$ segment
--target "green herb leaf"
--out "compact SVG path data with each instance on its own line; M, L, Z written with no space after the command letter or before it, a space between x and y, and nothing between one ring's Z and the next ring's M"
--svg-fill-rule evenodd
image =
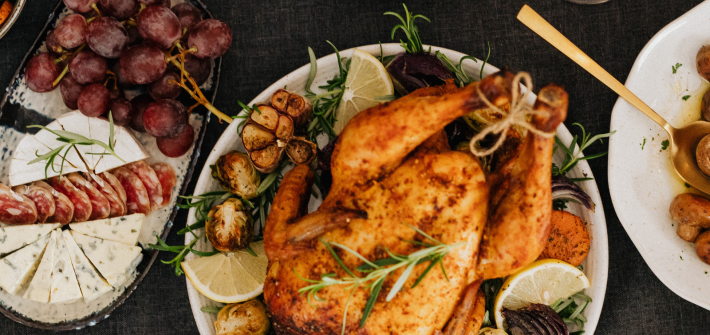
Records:
M661 142L662 147L661 148L662 150L666 150L668 148L669 144L670 144L668 139L665 140Z
M369 298L363 311L363 314L360 321L360 328L364 327L365 323L371 312L375 302L376 302L382 287L386 278L385 276L377 281L373 287Z
M682 100L686 101L692 96L690 95L686 95L682 97Z
M201 311L205 313L212 314L216 314L220 312L223 308L223 305L222 307L216 306L206 306L201 308Z
M678 68L682 66L682 64L681 63L677 63L673 66L672 67L672 73L675 74L676 74Z

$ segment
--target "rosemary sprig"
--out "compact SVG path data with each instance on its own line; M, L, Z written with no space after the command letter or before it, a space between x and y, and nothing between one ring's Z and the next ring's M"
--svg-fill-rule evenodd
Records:
M348 274L338 279L334 273L322 274L320 280L313 280L302 277L294 270L297 276L302 280L312 284L298 290L301 295L307 294L308 303L313 306L312 300L321 301L325 300L317 295L319 291L329 286L344 285L346 290L351 290L344 312L342 333L345 333L347 310L349 306L351 297L358 288L363 287L370 290L370 296L363 311L363 315L360 321L360 328L364 326L379 295L384 282L393 272L399 269L405 269L398 279L397 279L388 293L385 301L391 301L402 288L413 271L415 266L423 263L430 262L428 266L417 279L411 288L415 288L436 265L440 265L444 276L448 279L442 260L451 250L464 246L465 242L450 245L440 242L414 226L407 225L431 242L406 241L408 242L426 247L407 255L398 255L386 250L391 257L375 261L370 261L354 250L342 244L320 240L339 265ZM352 270L348 268L334 250L333 246L346 251L361 260L363 264ZM355 270L366 275L362 276L355 275Z
M471 56L465 56L460 59L458 64L454 65L450 59L444 54L436 50L435 54L438 59L455 75L456 79L456 83L459 87L463 87L469 84L474 81L472 77L471 79L463 69L463 63L466 59L470 59L477 63L478 62L476 58Z
M444 54L436 50L435 56L455 75L456 84L460 87L466 86L475 80L466 73L463 68L463 63L466 59L470 59L477 63L478 61L477 59L471 56L465 56L460 59L458 64L454 65L452 61ZM481 67L478 80L483 79L483 72L491 53L490 42L487 42L487 54L483 63Z
M329 41L327 41L335 51L339 67L339 74L328 80L326 85L318 87L326 92L318 94L312 91L312 85L317 73L317 62L314 54L310 46L308 49L310 61L310 68L309 77L306 84L307 97L313 105L313 116L307 130L309 140L315 142L318 135L325 132L329 137L329 141L335 140L336 135L333 126L336 120L335 112L339 105L343 94L345 82L350 65L350 60L345 61L341 57L337 48Z
M195 215L197 222L184 228L177 232L178 235L183 235L188 233L192 234L194 238L192 242L186 245L170 246L158 236L156 236L158 244L152 244L149 246L157 250L172 252L177 254L174 258L169 261L161 261L165 264L171 265L175 270L175 274L179 276L184 274L180 265L190 252L202 257L207 257L219 253L219 251L207 252L195 250L193 248L198 239L203 238L204 234L196 235L195 230L204 228L209 217L209 212L216 203L220 203L231 198L241 198L237 195L227 191L212 191L200 195L180 196L187 202L176 205L182 209L196 208ZM269 207L273 201L281 179L282 178L281 171L287 163L286 160L282 165L273 172L267 175L262 175L262 181L257 191L256 203L246 199L241 199L247 208L251 209L253 215L258 212L261 222L261 227L263 228ZM255 236L254 241L262 240L263 229L259 229L259 234ZM257 258L257 254L248 246L245 251Z
M403 3L406 19L399 14L398 13L389 11L384 13L384 15L391 15L396 17L403 23L397 25L392 29L391 38L394 39L394 36L398 29L402 29L407 37L407 41L406 43L400 39L401 46L405 49L407 53L413 54L415 53L424 52L421 40L419 36L418 29L414 22L418 18L422 18L428 22L432 22L428 18L420 14L415 15L409 12L407 7Z
M603 142L603 138L607 138L614 134L616 131L608 133L591 136L591 133L587 134L585 129L580 123L573 123L582 130L582 137L575 135L569 145L570 146L565 145L557 136L555 137L556 149L559 148L563 150L565 154L561 167L553 164L552 171L552 176L564 175L576 166L579 161L584 160L588 160L600 157L606 155L607 151L597 153L580 157L583 153L584 150L597 141ZM579 150L575 151L575 147L577 144L579 140Z
M37 150L34 154L38 157L26 164L29 165L43 161L46 161L45 172L45 178L48 178L48 171L50 167L57 174L62 175L65 161L69 150L78 146L84 146L99 145L108 152L100 153L84 152L88 155L112 155L125 163L125 161L115 153L114 144L114 125L111 111L108 117L110 122L108 144L95 139L90 139L79 134L63 130L55 130L39 125L30 125L26 128L39 128L47 131L57 136L56 140L67 144L54 149L43 155L39 155ZM57 156L61 156L61 162L59 170L56 170L54 163ZM62 155L59 154L63 151Z

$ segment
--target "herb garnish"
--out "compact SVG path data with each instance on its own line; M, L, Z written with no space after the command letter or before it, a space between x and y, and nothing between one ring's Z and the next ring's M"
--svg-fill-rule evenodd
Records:
M205 306L200 309L202 312L210 314L216 314L220 312L224 307L225 306Z
M551 305L550 306L563 320L566 323L571 324L575 324L581 328L584 328L584 323L588 320L581 314L586 308L588 304L593 300L588 296L581 292L579 292L566 299L560 299ZM575 299L582 300L582 302L578 305ZM570 333L571 334L581 334L580 332Z
M114 125L111 111L109 111L109 135L108 144L94 139L90 139L84 136L71 132L63 130L53 130L41 125L30 125L26 128L41 128L57 136L56 140L67 144L54 149L43 155L39 155L37 150L34 154L38 157L26 164L29 165L42 161L46 161L45 172L45 178L48 178L48 169L51 167L53 171L61 176L63 173L63 169L67 154L73 148L77 146L85 146L98 145L104 148L108 152L100 153L92 153L86 152L87 155L110 155L114 156L125 163L125 161L114 152ZM58 172L54 165L57 156L61 156L61 163ZM63 151L62 155L59 154Z
M640 145L641 145L641 150L643 150L645 146L646 142L646 138L644 136L643 141Z
M670 144L668 139L665 140L661 142L662 147L661 148L662 150L666 150L668 148L669 144Z
M360 328L364 327L367 319L379 295L384 282L388 276L398 269L404 268L403 272L394 284L386 297L386 301L391 301L402 288L412 272L415 266L426 262L430 262L428 266L417 279L411 288L415 288L436 265L440 265L444 276L448 279L442 260L451 250L463 246L465 242L450 245L442 243L414 226L406 225L434 243L411 241L405 241L410 243L427 247L408 255L397 255L385 249L391 257L374 261L370 261L352 249L344 245L319 239L344 271L349 275L338 279L335 273L322 274L320 280L315 280L304 278L294 271L301 280L312 284L298 290L301 295L307 294L308 303L312 306L312 299L319 301L325 301L317 295L320 290L326 287L337 285L346 285L346 290L351 290L344 312L342 334L345 333L347 310L354 292L361 286L370 290L370 296L366 304L360 323ZM347 267L334 250L333 246L337 247L348 252L365 262L353 270ZM367 274L363 277L356 275L354 271Z
M676 63L676 65L672 66L672 70L673 74L676 74L678 68L682 66L682 64L680 63Z
M469 56L465 56L460 59L458 65L453 65L452 61L444 54L436 50L435 54L438 59L455 75L455 82L459 87L463 87L469 84L475 80L469 76L463 69L463 63L466 59L470 59L477 63L478 61L475 57ZM487 42L488 49L487 54L480 71L479 76L480 81L483 77L483 72L491 53L490 42Z
M186 200L186 204L176 204L179 208L184 209L195 208L195 218L199 221L178 231L177 235L183 235L189 233L193 235L194 239L189 244L185 245L170 246L158 236L156 236L158 244L150 244L149 246L157 250L178 253L175 257L169 261L160 261L173 267L176 275L181 276L183 272L180 265L186 256L191 252L202 257L208 257L219 253L219 251L208 252L198 251L193 248L198 239L205 237L205 233L198 235L194 231L205 227L206 222L209 218L209 212L216 203L220 203L231 198L240 198L239 196L227 191L214 191L195 196L181 196L179 197ZM262 175L262 181L257 190L258 195L254 202L245 199L241 199L245 206L251 209L251 214L259 213L261 227L263 228L266 218L266 213L274 198L282 177L281 172L287 162L286 160L279 168L267 175ZM259 234L255 236L254 241L261 240L262 238L263 229L260 229ZM257 254L249 247L244 250L256 258Z
M403 4L405 11L406 20L398 13L389 11L384 13L384 15L391 15L396 17L403 23L397 25L392 29L391 38L394 39L394 35L399 28L407 35L407 41L406 43L400 39L401 46L405 49L407 53L413 54L415 53L424 52L421 40L419 36L418 29L414 22L418 18L422 18L428 22L432 22L428 18L420 14L414 15L408 11L407 7Z
M560 168L553 163L552 172L552 176L564 175L574 168L579 161L584 160L588 160L600 157L606 155L607 151L600 152L582 157L580 157L585 149L598 140L601 142L603 138L607 138L614 134L616 131L608 133L596 135L590 138L591 134L587 134L586 131L582 125L578 123L573 123L582 130L582 135L580 139L576 134L568 147L555 135L555 142L557 145L555 149L560 148L564 151L565 157ZM580 140L579 150L575 152L576 143Z
M308 49L310 61L310 71L306 86L307 94L304 96L309 99L313 105L313 117L307 129L309 140L315 142L318 135L324 132L329 136L329 141L335 140L336 135L333 126L336 120L335 112L339 105L343 95L345 82L350 64L350 60L344 61L341 57L337 48L331 42L326 41L335 51L337 57L339 68L339 74L327 81L327 85L319 86L319 88L325 90L325 93L317 94L313 92L311 88L317 72L317 62L313 50L309 47Z
M682 97L682 100L686 101L692 96L690 95L686 95Z

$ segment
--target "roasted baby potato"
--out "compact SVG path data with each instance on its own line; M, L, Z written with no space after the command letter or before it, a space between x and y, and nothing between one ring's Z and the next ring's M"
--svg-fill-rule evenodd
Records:
M702 98L701 103L701 116L704 120L709 121L710 121L710 90L709 90L707 91L706 91Z
M554 210L551 216L551 228L547 243L539 259L556 259L564 261L575 266L580 265L587 255L590 248L590 237L586 227L580 218L573 214L565 211L560 211Z
M698 226L694 226L684 223L678 223L677 230L677 235L682 239L688 242L694 242L703 229Z
M696 160L699 167L704 174L710 176L710 135L706 135L699 143L696 149Z
M698 73L702 76L705 80L710 81L710 45L706 45L701 48L696 56L696 64Z
M705 229L710 228L710 201L704 197L696 194L686 193L677 195L671 203L669 211L673 220L680 225L687 225L701 227Z
M705 263L710 264L710 230L706 230L698 236L696 240L695 245L696 252L699 258Z

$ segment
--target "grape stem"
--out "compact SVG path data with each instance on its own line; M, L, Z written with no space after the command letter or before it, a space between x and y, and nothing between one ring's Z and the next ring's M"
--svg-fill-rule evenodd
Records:
M63 55L54 62L57 63L57 60L64 60L68 57L71 59L79 53L86 45L86 43L84 43L78 47L76 51L72 52L68 52ZM53 86L57 86L59 83L61 81L68 71L69 64L67 64L63 70L53 83Z
M231 123L233 119L220 111L207 100L192 77L190 75L184 68L184 52L181 52L180 57L182 61L177 60L171 56L166 56L166 61L171 63L177 67L181 72L181 82L174 82L188 92L192 97L196 101L204 106L222 121L229 123ZM190 89L185 83L186 78L194 89ZM190 111L195 107L193 106Z
M91 6L92 10L93 8L95 12L96 11L98 19L99 18L103 17L102 16L102 15L99 9L96 4L97 3L93 3Z

